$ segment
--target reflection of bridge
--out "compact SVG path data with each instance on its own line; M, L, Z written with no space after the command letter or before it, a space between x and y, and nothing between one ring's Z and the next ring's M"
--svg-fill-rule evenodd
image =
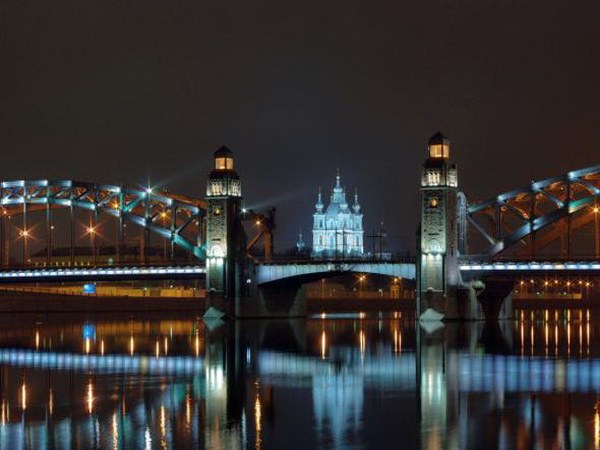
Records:
M600 359L574 359L566 360L551 358L505 355L496 355L450 352L448 360L455 359L457 371L448 375L462 392L600 392ZM361 380L360 388L371 385L383 389L414 391L416 384L416 359L414 353L406 352L399 355L361 355L357 349L339 349L336 358L323 358L263 350L257 355L258 373L264 382L275 385L312 386L313 381L341 375L350 376ZM33 368L47 370L69 370L98 373L121 373L159 375L181 375L204 374L206 368L204 358L188 356L112 355L93 355L14 349L0 349L0 363L22 368ZM433 379L440 375L431 372Z
M563 359L523 356L478 354L463 352L449 352L446 359L457 369L454 373L430 372L424 364L422 368L423 382L427 382L430 376L433 383L439 383L441 377L445 377L457 385L460 392L485 392L489 393L528 392L600 392L600 359ZM362 376L366 384L375 384L382 388L386 387L411 391L416 387L416 359L414 353L404 353L397 355L368 356L363 359L357 352L353 352L352 358L335 361L279 352L264 352L259 353L259 371L261 378L275 384L304 385L311 384L313 378L344 373Z
M187 375L204 372L204 359L200 357L180 356L162 356L158 357L141 355L91 355L53 352L0 348L0 363L23 368L27 367L46 370L67 370L107 374L105 373L164 375Z

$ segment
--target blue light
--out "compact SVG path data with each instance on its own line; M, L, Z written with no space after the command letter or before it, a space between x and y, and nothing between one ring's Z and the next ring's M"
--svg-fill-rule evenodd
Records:
M90 323L85 323L82 328L84 341L86 339L88 339L95 340L96 334L96 332L95 325Z

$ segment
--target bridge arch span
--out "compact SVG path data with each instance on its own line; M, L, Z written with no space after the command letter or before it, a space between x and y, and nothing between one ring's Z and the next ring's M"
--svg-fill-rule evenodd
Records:
M416 269L414 263L398 262L366 262L350 262L346 263L338 262L314 262L291 264L260 264L255 267L255 272L256 282L259 286L284 281L290 281L299 284L303 284L347 274L374 274L407 279L416 279Z
M580 228L591 221L597 221L600 214L600 164L587 168L571 171L562 175L533 182L528 186L503 193L487 200L470 205L467 211L467 219L475 233L472 237L478 238L486 243L486 248L478 255L492 257L524 241L527 237L531 242L537 232L543 229L554 233L544 237L540 242L546 244L558 238L561 233L570 248L570 234L575 227ZM564 220L568 220L567 227L556 226ZM528 244L535 250L535 242ZM596 236L598 232L596 224Z
M202 220L206 212L206 205L204 201L153 190L133 187L72 180L14 180L0 182L0 203L3 216L24 215L23 228L27 229L27 216L29 212L45 211L48 230L52 221L52 211L65 207L71 210L71 222L75 210L85 210L95 214L96 219L100 213L117 218L120 235L125 221L135 224L168 240L174 245L181 247L200 259L205 258Z

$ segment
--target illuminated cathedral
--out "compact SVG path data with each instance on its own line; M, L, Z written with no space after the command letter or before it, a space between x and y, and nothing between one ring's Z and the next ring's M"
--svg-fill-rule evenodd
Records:
M312 257L357 256L364 256L363 243L363 237L364 233L362 223L363 217L356 190L354 196L354 203L350 206L346 200L346 193L340 182L340 176L338 171L336 182L331 194L329 203L326 209L323 203L320 189L315 207L316 211L313 215L313 238Z

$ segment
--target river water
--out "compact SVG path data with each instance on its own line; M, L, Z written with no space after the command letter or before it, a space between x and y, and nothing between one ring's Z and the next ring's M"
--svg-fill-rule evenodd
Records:
M259 448L291 449L480 448L600 448L600 311L585 309L518 310L516 320L492 324L448 324L432 323L416 326L413 318L401 312L384 315L317 316L306 320L238 321L233 323L209 322L193 316L131 316L14 315L0 318L0 449L60 449L111 448L116 449Z

